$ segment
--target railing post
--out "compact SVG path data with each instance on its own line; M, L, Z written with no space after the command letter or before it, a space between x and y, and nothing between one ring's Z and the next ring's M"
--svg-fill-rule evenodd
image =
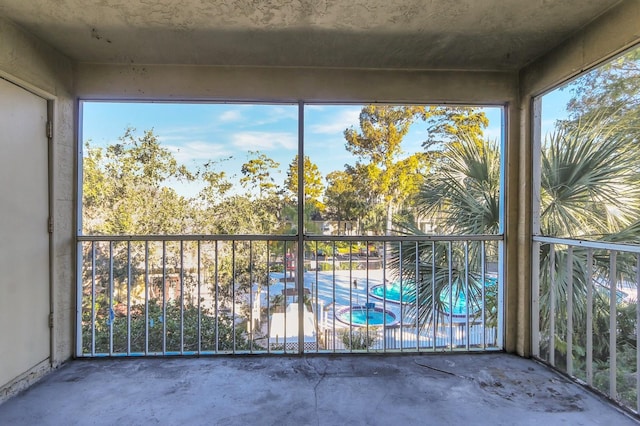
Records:
M197 302L197 352L199 356L202 350L201 325L201 286L202 284L201 279L202 275L201 266L201 242L199 239L197 242L197 294L198 301Z
M449 312L449 323L448 332L449 340L448 338L449 350L452 351L453 349L453 294L452 270L453 266L452 251L452 244L453 244L450 240L448 243L447 257L448 259L448 282L449 296L448 300Z
M162 245L162 329L162 354L166 356L166 346L167 328L166 305L167 303L166 286L166 241L163 240Z
M298 105L298 165L298 191L297 198L298 202L297 209L298 216L297 221L297 258L296 279L298 299L298 354L304 353L304 308L304 242L304 235L305 231L304 226L304 201L305 197L304 166L304 102L299 100Z
M567 254L567 299L567 322L566 343L567 347L566 352L566 371L569 376L573 376L573 301L573 247L568 245Z
M556 303L555 290L556 286L555 279L555 245L550 243L549 258L550 279L549 288L549 306L550 304L549 313L549 363L553 366L555 366L555 315Z
M127 355L131 355L131 291L132 287L131 282L132 278L131 261L131 241L128 241L127 244Z
M636 272L636 342L640 342L640 254L637 255ZM640 411L640 357L638 354L638 347L636 344L636 411Z
M609 274L610 296L609 347L609 371L610 375L609 380L609 396L614 399L617 399L616 372L617 374L617 350L616 346L617 342L617 313L616 309L617 299L617 251L611 251L610 256L610 269Z
M96 314L95 310L96 300L96 259L96 244L93 240L91 246L92 256L92 266L91 289L91 355L95 357L95 345L96 341L95 336L96 329L95 322Z
M184 240L180 240L180 350L180 354L184 354Z
M110 240L109 245L109 278L108 282L109 302L109 310L107 314L109 329L109 347L108 351L109 355L113 355L113 324L115 317L113 314L113 303L114 281L114 271L113 248L114 242Z
M149 241L145 241L145 297L145 348L144 352L147 356L149 352Z
M593 251L590 247L587 252L586 278L587 292L587 311L586 316L587 320L586 329L586 373L587 383L589 386L593 386L593 280L592 276L593 264Z
M83 241L76 241L76 248L76 313L75 352L76 357L80 357L83 356L83 343L84 339L83 332L83 309L84 285L83 268L84 264L83 249Z
M486 339L486 253L485 240L480 242L481 247L480 251L481 261L481 280L483 284L481 287L481 299L482 303L481 320L482 340L481 342L483 351L487 348Z
M532 302L531 318L532 355L538 359L540 356L540 272L540 254L541 246L540 242L534 241L532 245L532 274L531 278L532 282L531 298Z

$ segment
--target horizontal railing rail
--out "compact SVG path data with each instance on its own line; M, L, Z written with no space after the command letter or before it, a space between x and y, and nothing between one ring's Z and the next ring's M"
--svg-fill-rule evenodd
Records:
M640 310L638 306L638 290L640 286L640 246L628 244L536 236L533 240L532 308L534 313L532 326L534 356L575 378L636 412L640 406L640 358L637 351L637 344L640 339Z
M501 269L502 239L501 235L447 236L345 236L305 235L301 247L299 237L290 235L94 235L78 237L78 335L76 353L78 357L263 353L433 351L465 351L502 349L503 286Z
M249 241L253 240L272 241L297 241L298 237L294 235L268 234L251 235L247 234L188 234L138 235L124 235L80 235L76 237L77 241L175 241L179 240L186 241ZM503 235L495 234L457 235L405 235L383 236L370 236L362 235L358 236L346 235L327 235L305 234L302 239L312 241L358 242L367 241L391 242L406 241L499 241L503 239Z

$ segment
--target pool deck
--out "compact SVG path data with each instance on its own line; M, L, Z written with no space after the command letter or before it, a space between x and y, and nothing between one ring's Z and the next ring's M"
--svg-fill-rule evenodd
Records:
M0 425L182 425L537 425L638 425L637 421L595 395L544 366L530 360L500 353L482 354L365 355L267 356L228 356L193 358L163 358L100 359L72 361L45 377L31 388L0 405Z

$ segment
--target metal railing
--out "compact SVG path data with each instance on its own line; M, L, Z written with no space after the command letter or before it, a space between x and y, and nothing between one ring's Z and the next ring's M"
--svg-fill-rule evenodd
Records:
M637 343L640 337L640 310L637 303L640 284L640 246L545 237L534 237L533 242L533 344L534 356L542 360L631 409L637 411L640 406L640 359L637 352Z
M77 357L259 353L295 354L305 352L467 351L501 349L503 325L502 236L397 236L381 237L305 236L301 248L299 236L190 235L189 236L78 236Z

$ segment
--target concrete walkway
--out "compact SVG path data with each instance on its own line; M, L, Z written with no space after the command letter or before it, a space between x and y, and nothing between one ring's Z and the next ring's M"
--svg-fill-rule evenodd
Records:
M49 375L28 390L0 405L0 425L384 425L604 425L608 426L637 425L636 421L589 392L535 362L508 355L495 353L471 355L339 355L291 357L269 356L248 356L177 359L114 359L73 361Z

